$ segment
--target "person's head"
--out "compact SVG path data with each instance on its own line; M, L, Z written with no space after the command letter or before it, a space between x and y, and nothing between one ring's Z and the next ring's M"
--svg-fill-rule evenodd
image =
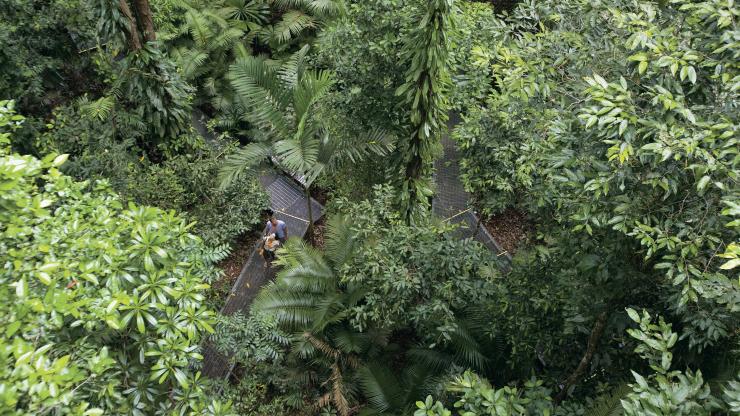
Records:
M276 217L277 216L272 215L270 218L270 221L273 226L277 226L278 225L278 221Z

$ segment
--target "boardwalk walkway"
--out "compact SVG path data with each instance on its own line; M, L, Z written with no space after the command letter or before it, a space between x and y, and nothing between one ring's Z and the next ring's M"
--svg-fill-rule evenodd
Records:
M483 244L505 261L507 267L511 259L510 254L503 250L483 224L479 224L479 218L473 210L470 196L465 190L459 176L459 155L456 149L455 144L448 134L443 134L442 141L444 152L443 156L435 162L435 171L434 178L437 188L432 204L432 208L435 215L450 222L461 226L457 231L461 238L472 237ZM450 132L459 122L459 115L452 113L449 119L448 128Z
M305 196L302 190L292 179L274 172L265 172L258 178L270 196L272 208L280 219L286 222L290 236L302 237L306 233L308 225L307 206ZM265 268L264 259L259 254L256 245L248 258L221 311L222 315L229 315L240 312L246 315L252 302L263 285L274 278L274 268ZM220 353L210 344L206 343L203 349L203 356L202 373L210 378L219 379L227 378L233 368L233 364L229 357ZM312 199L314 220L318 220L323 214L323 207L319 203Z
M271 207L275 212L278 218L286 222L288 228L289 236L303 237L308 229L308 212L305 194L302 188L291 178L266 168L259 176L259 180L270 197ZM260 288L274 277L274 269L265 268L264 259L259 255L257 243L246 261L220 313L224 315L229 315L239 312L247 314L250 306ZM207 340L203 346L202 374L213 379L223 379L228 377L233 369L233 363L228 356L220 353ZM210 141L215 140L205 126L205 115L193 112L193 127L205 138ZM323 206L311 198L314 221L318 220L323 214Z
M442 139L444 156L435 162L435 179L437 190L432 205L433 213L443 219L452 223L461 225L457 232L461 238L473 237L499 256L504 262L507 268L511 258L500 246L480 222L472 209L470 195L466 192L459 178L459 156L453 142L446 133ZM291 236L303 236L308 228L306 198L301 188L293 179L272 171L264 171L259 178L270 197L272 208L282 220L286 221ZM274 269L265 269L263 260L256 247L247 260L221 312L224 316L239 312L248 313L250 305L262 286L274 277ZM207 341L203 347L203 356L202 371L205 376L215 379L223 379L229 377L234 365L229 356L220 353ZM194 127L205 137L212 140L203 123L202 115L193 116ZM312 198L314 220L318 220L323 214L323 207ZM450 131L460 120L453 113L448 124Z

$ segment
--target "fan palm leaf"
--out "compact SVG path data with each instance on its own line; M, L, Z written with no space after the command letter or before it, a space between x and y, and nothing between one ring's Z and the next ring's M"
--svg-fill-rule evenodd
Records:
M270 11L268 6L264 3L260 1L232 0L227 0L225 10L229 18L241 21L252 21L260 23L266 22L269 17Z

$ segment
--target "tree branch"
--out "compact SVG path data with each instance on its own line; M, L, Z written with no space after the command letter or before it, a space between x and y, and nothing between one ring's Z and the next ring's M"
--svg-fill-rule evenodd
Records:
M590 363L597 348L600 339L606 326L607 312L602 312L597 318L588 340L587 349L578 366L575 370L565 381L562 388L553 400L556 404L562 402L571 386L575 385Z

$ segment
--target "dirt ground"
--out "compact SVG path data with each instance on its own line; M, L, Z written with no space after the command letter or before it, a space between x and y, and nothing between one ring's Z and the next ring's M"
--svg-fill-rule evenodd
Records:
M522 212L512 208L509 208L503 212L489 218L484 221L485 226L491 234L502 247L504 250L513 255L519 247L526 242L532 230L532 223Z

